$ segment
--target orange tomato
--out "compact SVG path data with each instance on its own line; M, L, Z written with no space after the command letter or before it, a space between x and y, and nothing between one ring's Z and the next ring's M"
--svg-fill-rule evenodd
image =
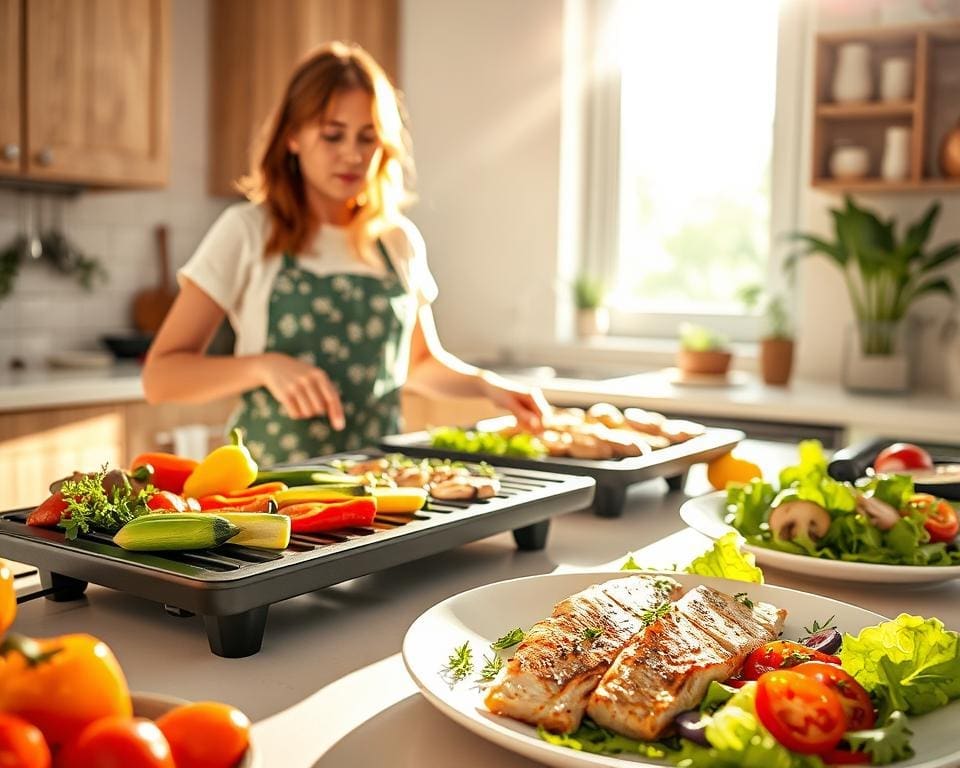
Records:
M87 726L74 741L67 745L58 761L58 768L177 768L172 756L169 744L155 723L147 719L114 716L100 719Z
M7 631L12 624L16 615L17 607L13 572L4 561L0 560L0 638Z
M0 713L0 768L48 768L51 764L51 754L40 730L30 723L16 716Z
M17 715L31 722L41 730L51 748L55 750L78 735L87 725L101 718L117 715L131 717L132 707L128 688L118 662L108 647L98 639L86 634L74 634L34 641L9 635L17 648L0 657L0 711ZM28 658L40 653L37 659Z
M762 480L762 471L756 464L735 456L731 452L715 459L708 463L707 472L708 481L717 490L726 490L728 483L739 483L744 484L758 478Z
M249 746L250 721L242 712L228 705L214 702L199 702L181 706L158 718L157 725L166 737L170 745L177 768L231 768L239 761Z

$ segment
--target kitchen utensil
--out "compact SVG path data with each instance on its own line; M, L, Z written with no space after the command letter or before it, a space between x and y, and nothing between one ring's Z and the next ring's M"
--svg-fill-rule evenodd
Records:
M156 334L177 295L170 281L170 269L168 247L168 231L166 225L157 225L155 232L159 270L159 282L155 288L140 291L134 298L133 312L134 324L139 331L149 334Z
M885 584L928 584L949 582L960 578L960 565L903 565L827 559L780 551L748 543L743 545L743 549L755 556L758 565L769 567L811 578L821 578L829 582L836 581ZM679 509L682 520L693 529L713 539L717 539L735 529L723 521L726 514L726 492L722 491L690 499Z
M832 86L832 93L834 100L838 103L862 102L868 100L872 94L873 86L870 65L870 49L865 43L848 43L839 46L837 50L837 59Z
M494 466L502 487L498 496L478 501L429 501L421 511L411 515L379 515L371 527L346 529L314 534L294 534L288 548L280 552L230 545L204 551L147 553L125 551L114 544L109 534L81 534L75 541L67 541L62 530L28 527L25 523L29 509L0 514L0 557L31 563L39 569L42 587L56 590L49 598L58 601L80 599L89 581L162 603L174 615L202 614L212 652L223 657L245 657L259 652L270 604L468 543L498 533L512 530L518 549L543 550L551 517L586 508L593 500L594 482L588 478ZM335 471L331 462L342 459L365 460L379 453L361 452L324 457L308 463L321 471ZM37 488L39 499L45 489Z
M716 458L728 452L744 438L744 433L737 430L708 428L705 433L678 444L655 450L643 456L608 460L592 460L550 456L538 459L465 452L432 447L429 432L425 431L389 436L382 439L380 444L385 450L419 456L439 456L466 461L484 461L505 466L535 470L545 470L592 477L598 482L593 508L598 516L617 517L622 514L627 487L638 482L663 477L672 491L682 489L690 466ZM485 420L476 425L476 429L493 432L515 424L514 416L507 416Z
M872 467L880 451L889 446L902 440L884 437L869 440L841 449L835 453L828 467L828 474L835 479L850 482L865 476L868 468ZM953 500L960 500L960 478L944 475L935 481L926 482L922 477L915 481L914 486L917 492L929 493L936 496ZM933 458L935 467L945 467L960 464L960 447L943 445L920 444Z
M492 743L524 756L536 764L574 768L663 768L672 764L670 760L658 760L625 751L619 755L597 754L550 744L539 736L536 727L508 718L492 715L483 703L488 688L476 682L484 655L491 655L490 644L514 627L527 628L550 615L556 603L592 585L627 576L622 572L559 573L527 577L485 585L449 598L428 609L412 624L403 641L402 652L405 667L429 703L455 722ZM857 635L861 629L885 621L885 617L860 607L811 593L769 585L672 573L662 574L678 580L686 591L703 584L730 594L746 593L748 600L768 602L788 611L782 637L795 640L810 633L803 628L832 616L840 632ZM917 755L893 765L900 767L946 768L956 766L960 742L955 723L960 716L960 700L922 716L910 716L911 744ZM453 650L469 642L477 671L454 685L441 668ZM513 654L501 652L504 660ZM762 756L755 764L764 764Z

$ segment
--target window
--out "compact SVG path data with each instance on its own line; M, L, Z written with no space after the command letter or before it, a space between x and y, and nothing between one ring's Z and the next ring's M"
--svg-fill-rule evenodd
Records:
M588 180L607 185L606 199L616 206L616 216L596 208L605 195L589 189L585 223L585 270L601 274L613 289L609 297L614 313L614 334L675 337L681 319L695 319L742 340L756 335L757 319L746 316L738 291L750 284L765 283L780 270L775 239L790 229L794 192L776 197L772 192L798 188L800 178L796 168L798 132L795 126L780 127L775 148L775 115L781 123L790 112L799 123L800 63L794 60L786 70L781 50L778 73L778 41L789 28L788 54L793 55L802 48L801 25L780 18L791 3L772 0L678 0L668 3L607 0L594 40L594 77L600 49L607 67L613 58L616 108L602 102L611 87L593 88L589 104ZM605 162L614 171L598 175L592 166Z

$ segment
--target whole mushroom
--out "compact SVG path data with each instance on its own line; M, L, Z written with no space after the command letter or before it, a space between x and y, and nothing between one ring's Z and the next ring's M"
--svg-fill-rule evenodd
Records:
M829 513L821 506L813 502L800 499L791 499L777 506L771 513L769 523L772 532L777 539L788 541L804 535L815 541L824 537L829 529L831 520Z

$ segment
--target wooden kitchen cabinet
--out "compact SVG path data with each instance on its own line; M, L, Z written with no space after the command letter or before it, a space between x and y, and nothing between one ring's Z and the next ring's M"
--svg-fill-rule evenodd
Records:
M234 182L249 171L250 154L263 124L282 95L282 91L297 62L315 45L334 39L357 42L372 54L395 83L397 70L398 0L210 0L211 64L210 99L211 106L209 191L215 195L238 195Z
M168 173L170 0L0 0L0 135L0 176L102 187L149 187L165 185Z

